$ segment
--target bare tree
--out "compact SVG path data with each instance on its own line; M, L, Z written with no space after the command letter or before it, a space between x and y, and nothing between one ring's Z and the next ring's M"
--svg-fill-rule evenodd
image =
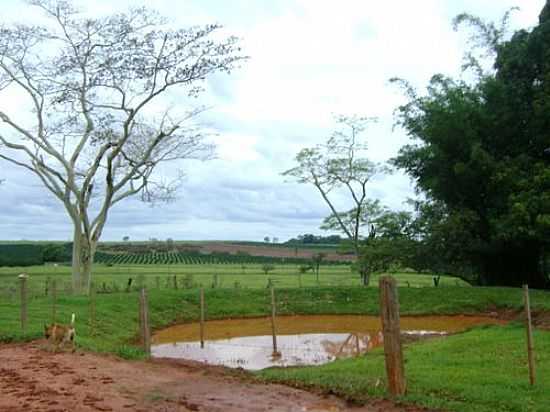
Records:
M145 201L167 200L172 198L181 178L180 174L169 179L159 177L159 164L184 159L204 159L210 157L212 148L200 128L192 123L202 109L193 109L186 111L164 110L167 106L161 98L175 90L184 91L186 101L201 93L201 81L215 72L230 72L242 59L236 37L221 38L218 25L177 29L169 28L165 19L145 8L133 9L126 13L94 18L84 16L67 0L29 0L30 5L40 8L44 14L44 26L18 25L0 28L0 92L22 92L31 108L22 116L3 101L0 105L0 143L3 147L0 158L35 174L52 194L62 202L74 226L72 274L74 287L78 290L89 288L94 253L112 206L131 196L138 195Z
M283 175L293 177L300 183L306 183L314 185L330 209L331 213L325 224L329 224L340 231L350 240L356 256L359 255L361 242L365 238L360 234L366 218L367 207L370 203L367 197L367 184L374 175L386 171L385 167L371 161L365 157L367 146L360 141L360 136L365 130L368 124L376 119L353 116L338 116L336 120L340 128L333 132L326 143L301 150L296 156L297 166L284 172ZM339 212L336 208L330 193L342 188L347 194L353 206L349 211ZM365 286L369 283L368 271L359 269Z

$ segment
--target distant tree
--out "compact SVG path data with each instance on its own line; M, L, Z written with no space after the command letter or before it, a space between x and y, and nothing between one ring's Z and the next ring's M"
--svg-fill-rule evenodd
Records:
M95 18L78 12L70 0L28 0L29 4L41 10L45 16L44 26L19 24L2 26L0 40L0 92L12 96L18 91L27 97L28 106L10 106L9 99L2 99L5 107L0 107L0 158L35 175L46 189L60 201L70 218L74 228L72 273L73 285L76 290L89 289L94 254L112 207L128 197L139 195L143 201L152 202L172 199L182 177L181 173L169 179L160 176L159 165L184 159L209 159L213 149L205 139L205 133L191 122L203 109L197 107L178 112L166 109L160 98L178 90L184 91L186 96L195 97L202 91L201 82L212 74L231 71L241 59L236 37L221 38L216 24L182 29L171 28L165 19L144 8L135 8L127 13Z
M124 242L128 242L130 239L130 237L128 236L124 236L123 239Z
M378 272L383 272L388 270L393 266L399 266L404 267L410 265L418 245L417 234L414 229L414 220L412 212L398 211L398 212L383 208L378 213L375 219L371 221L374 235L370 240L361 247L360 258L361 265L371 274Z
M268 243L270 242L270 238L269 236L265 236L263 240L264 240L264 242Z
M311 264L309 265L300 265L298 268L299 273L304 274L308 272L309 271L314 269L312 265Z
M292 245L297 244L332 244L330 245L340 244L342 240L341 236L337 235L322 236L309 234L299 235L295 238L291 238L286 242L284 243Z
M167 238L166 241L166 245L168 250L170 251L174 249L175 242L174 241L172 238Z
M333 132L324 144L301 150L296 157L297 166L284 172L283 175L293 177L300 183L312 184L319 192L331 211L331 217L335 228L345 235L350 242L355 254L359 255L361 242L365 240L361 232L365 212L365 208L369 201L366 191L368 182L376 174L384 172L386 168L369 160L365 156L367 147L365 143L361 142L361 135L373 119L369 118L353 116L338 116L336 119L339 129ZM344 190L354 206L350 211L343 212L336 209L335 204L329 194L338 189ZM368 285L369 281L368 273L360 267L360 272L364 285Z
M273 237L272 239L272 243L277 243L279 242L279 238L277 237Z
M263 272L267 275L270 272L275 270L275 266L272 264L266 263L264 264L263 264L261 268Z

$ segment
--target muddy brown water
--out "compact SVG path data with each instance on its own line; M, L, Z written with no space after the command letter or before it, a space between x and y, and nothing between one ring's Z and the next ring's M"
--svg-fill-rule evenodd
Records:
M276 366L319 365L341 358L363 354L383 344L380 321L379 317L354 315L319 315L315 316L279 316L276 321L277 339L277 346L280 356L273 356L273 348L270 318L234 319L207 321L205 331L205 348L200 348L199 323L177 325L160 331L153 336L152 356L156 357L190 359L211 364L255 370ZM474 326L484 324L499 324L503 322L492 317L458 315L460 316L429 316L401 317L401 329L405 341L444 336L450 333L462 331Z

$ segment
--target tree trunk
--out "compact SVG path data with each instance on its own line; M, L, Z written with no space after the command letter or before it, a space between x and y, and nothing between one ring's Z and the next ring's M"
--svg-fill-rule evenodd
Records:
M88 292L90 290L92 269L97 242L88 239L84 233L82 233L81 225L78 223L74 225L72 265L72 279L73 291L76 293Z
M91 287L92 269L94 259L95 249L96 247L95 242L85 239L84 241L85 245L82 249L81 276L81 283L82 291L88 293Z
M73 291L78 294L81 290L81 246L82 234L80 224L77 222L73 222L74 226L73 244L72 253L72 281Z
M369 286L370 282L370 274L367 268L361 268L360 271L360 273L362 281L363 286Z

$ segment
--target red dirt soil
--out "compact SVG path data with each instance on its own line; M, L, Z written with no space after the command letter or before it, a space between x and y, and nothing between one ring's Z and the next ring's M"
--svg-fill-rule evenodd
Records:
M201 244L200 250L210 253L215 252L229 253L234 254L238 252L244 252L254 256L263 256L293 258L291 257L305 258L309 259L319 252L318 250L302 248L295 249L291 247L281 247L254 245L244 245L228 243L224 243L208 242L210 243ZM327 250L325 253L325 260L332 261L343 261L350 262L354 260L354 257L350 255L343 255L331 250Z
M110 356L87 353L54 353L43 350L44 341L25 344L14 344L0 345L0 412L16 412L41 411L45 412L114 411L197 411L229 412L238 411L300 411L304 412L339 411L371 412L378 411L420 411L425 409L397 405L387 401L380 400L364 406L353 406L335 397L320 395L282 385L259 383L245 373L195 363L169 360L127 361Z

